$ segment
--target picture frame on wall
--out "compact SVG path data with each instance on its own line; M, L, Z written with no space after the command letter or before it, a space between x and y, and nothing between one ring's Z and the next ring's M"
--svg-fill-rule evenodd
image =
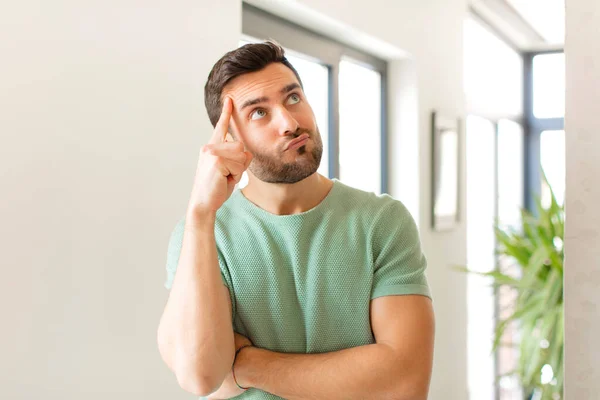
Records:
M460 119L445 116L434 110L431 116L432 147L431 212L433 231L446 231L454 229L459 221L459 176L460 150Z

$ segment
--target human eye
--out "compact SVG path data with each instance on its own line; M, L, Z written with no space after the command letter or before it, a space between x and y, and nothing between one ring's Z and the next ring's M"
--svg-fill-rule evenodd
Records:
M257 120L262 118L267 115L266 114L265 110L261 109L255 109L250 115L250 119L253 120Z
M299 103L301 99L299 95L295 93L292 93L288 98L288 104L295 104Z

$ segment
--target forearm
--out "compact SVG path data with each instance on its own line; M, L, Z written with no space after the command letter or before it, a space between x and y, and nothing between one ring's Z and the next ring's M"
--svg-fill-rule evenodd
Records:
M243 393L245 390L239 388L236 384L230 371L225 379L222 383L218 390L211 394L206 398L209 400L218 400L229 399L237 396Z
M401 358L396 355L389 346L382 344L372 344L329 353L315 354L294 354L276 353L256 348L248 348L241 352L235 365L235 371L239 384L245 387L251 386L290 400L300 400L320 398L333 399L364 399L369 398L403 400L421 400L426 398L427 386L419 383L407 364L402 362Z
M162 342L161 353L175 373L180 384L185 389L194 393L217 389L231 368L234 355L234 338L226 290L224 290L219 267L214 232L214 220L210 219L201 225L186 226L184 234L179 263L170 294L159 328L159 342Z

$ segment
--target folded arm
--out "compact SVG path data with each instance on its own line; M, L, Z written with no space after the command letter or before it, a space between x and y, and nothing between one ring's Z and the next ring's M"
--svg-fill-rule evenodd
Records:
M192 227L178 227L184 230L178 264L167 303L162 314L157 334L159 352L167 365L174 373L180 386L185 390L197 395L204 395L213 391L220 386L231 368L234 357L234 334L232 324L232 306L228 289L222 282L214 233L215 218L213 214Z
M239 353L235 366L236 377L240 385L254 387L290 400L299 400L320 398L335 399L362 399L369 398L403 400L423 400L427 398L432 366L434 334L434 316L430 299L424 296L407 295L381 297L371 301L371 324L376 343L323 354L295 354L277 353L254 347L245 348Z

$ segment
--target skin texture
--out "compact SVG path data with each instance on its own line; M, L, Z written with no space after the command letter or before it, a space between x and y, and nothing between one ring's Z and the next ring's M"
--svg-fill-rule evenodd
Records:
M228 141L240 142L253 157L248 169L249 184L241 191L248 199L267 211L277 215L287 215L306 211L317 205L327 194L333 185L332 181L315 172L319 166L323 149L322 142L314 114L293 72L281 63L273 63L259 71L242 75L230 81L223 91L222 97L232 99L234 107L229 124ZM306 134L310 137L304 146L291 150L286 149L290 142L302 134ZM264 100L259 103L244 107L249 101Z
M306 178L316 172L319 166L323 149L322 142L313 112L293 72L282 64L274 62L261 71L240 76L233 80L225 87L224 95L231 98L235 105L231 126L231 130L254 156L254 160L250 165L249 170L255 177L264 182L278 184L282 183L293 184ZM296 149L286 150L287 145L302 134L307 134L309 138L306 144ZM260 100L259 103L248 105Z

